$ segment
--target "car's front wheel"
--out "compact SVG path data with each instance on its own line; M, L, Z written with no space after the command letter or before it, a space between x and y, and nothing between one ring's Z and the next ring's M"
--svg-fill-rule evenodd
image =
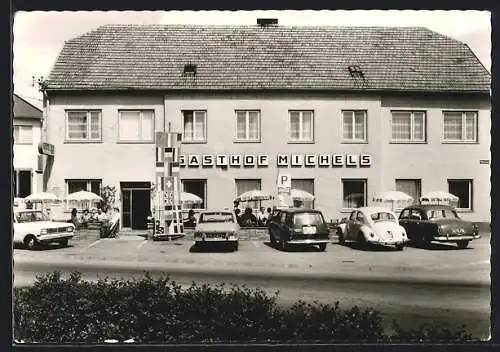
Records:
M28 235L24 240L25 247L30 250L31 250L35 249L38 244L38 243L35 236L31 235Z
M231 246L232 250L234 251L238 251L238 242L236 241L232 243Z
M457 247L460 249L464 249L468 247L469 241L467 240L461 240L463 241L458 241L457 243Z
M338 229L337 232L338 239L338 243L341 245L345 245L345 240L344 235L341 229Z
M318 246L320 251L325 251L326 249L327 244L325 243L320 243Z
M400 244L396 244L395 247L397 250L402 251L404 248L404 243L398 243Z
M67 247L68 245L68 239L63 240L59 241L59 245L62 247Z

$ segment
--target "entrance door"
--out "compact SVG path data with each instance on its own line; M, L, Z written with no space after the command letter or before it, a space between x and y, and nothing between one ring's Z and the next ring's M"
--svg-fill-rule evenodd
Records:
M149 182L121 182L122 200L122 226L126 228L137 229L147 229L147 218L150 213L150 186Z
M147 218L149 214L150 210L150 190L132 190L132 229L147 229Z

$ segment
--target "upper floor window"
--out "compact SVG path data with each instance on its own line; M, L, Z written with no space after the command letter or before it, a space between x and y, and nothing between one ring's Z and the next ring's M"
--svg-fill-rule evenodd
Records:
M237 121L236 126L236 136L238 141L260 141L260 111L253 110L255 111L236 111L236 117Z
M343 142L367 142L367 115L366 111L362 110L356 110L352 111L343 111Z
M154 110L121 110L119 113L119 140L129 142L154 142Z
M444 114L444 142L477 142L477 112L469 111L465 112L459 111L446 111Z
M206 142L206 111L199 110L197 111L190 110L188 111L183 111L183 116L184 120L183 123L184 127L183 140L185 142Z
M426 142L425 112L421 111L392 111L392 142L399 142L408 143L417 142Z
M14 143L17 144L33 144L33 130L32 125L15 125L14 128Z
M290 133L289 137L291 142L314 142L313 128L314 130L313 115L313 111L289 111L290 119Z
M83 110L74 110L70 111L67 111L66 122L66 140L71 141L101 141L101 111L97 110L81 111Z

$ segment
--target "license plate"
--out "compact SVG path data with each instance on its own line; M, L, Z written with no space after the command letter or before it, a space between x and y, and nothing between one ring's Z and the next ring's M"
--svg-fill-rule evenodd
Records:
M303 229L303 233L307 235L308 234L315 234L316 232L316 226L304 226Z
M223 233L209 233L205 236L208 238L222 238L226 235Z

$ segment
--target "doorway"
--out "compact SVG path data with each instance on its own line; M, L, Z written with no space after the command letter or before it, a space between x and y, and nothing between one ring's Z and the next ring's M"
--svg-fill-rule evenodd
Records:
M150 182L121 182L122 204L122 227L140 230L147 229L147 218L150 214Z

